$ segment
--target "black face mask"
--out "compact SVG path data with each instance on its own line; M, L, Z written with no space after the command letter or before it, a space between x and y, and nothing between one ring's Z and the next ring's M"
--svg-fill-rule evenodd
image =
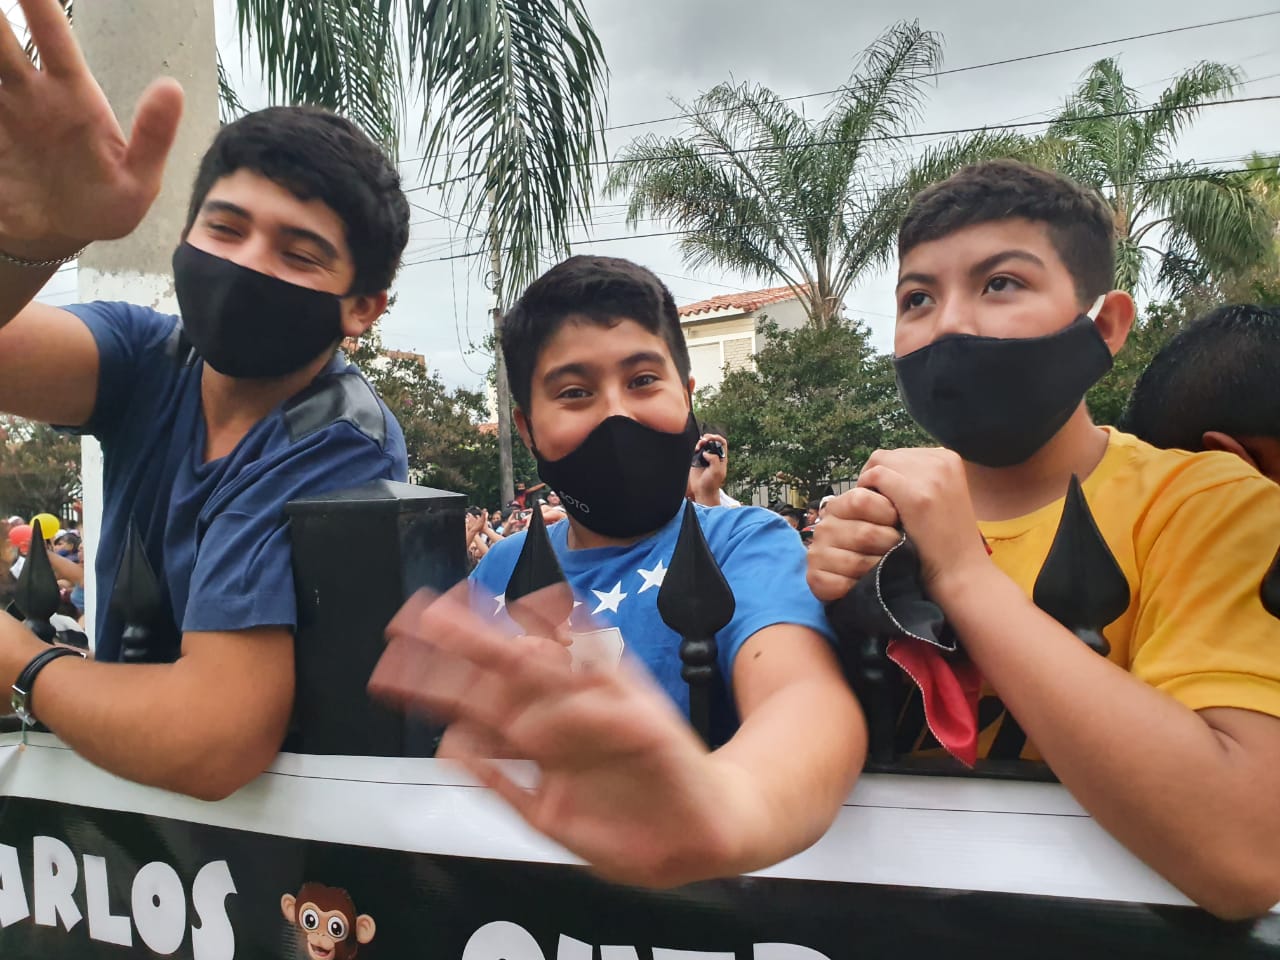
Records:
M1092 309L1059 332L1042 337L1005 339L967 335L946 336L894 361L899 393L912 418L937 441L967 461L991 467L1007 467L1027 461L1065 425L1087 392L1112 366L1112 355L1092 320L1101 305L1101 297Z
M174 252L173 263L176 293L187 338L206 363L221 374L237 378L269 378L285 376L301 369L342 338L340 297L293 284L241 266L183 243Z
M576 449L555 462L544 459L533 444L540 478L559 493L565 511L585 527L606 537L630 538L656 531L673 518L685 498L692 454L701 434L691 413L684 430L677 433L660 432L625 416L612 416L601 422Z

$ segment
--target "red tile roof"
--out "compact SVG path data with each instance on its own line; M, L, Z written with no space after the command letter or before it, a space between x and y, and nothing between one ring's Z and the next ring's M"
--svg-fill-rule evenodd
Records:
M733 293L707 299L680 307L678 312L681 317L692 317L700 314L717 312L733 309L748 313L765 306L797 298L790 286L780 286L761 290Z

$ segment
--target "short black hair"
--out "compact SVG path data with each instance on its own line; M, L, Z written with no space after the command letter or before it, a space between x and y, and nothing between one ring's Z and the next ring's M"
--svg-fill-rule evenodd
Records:
M1119 426L1155 446L1195 451L1203 449L1203 433L1216 430L1234 437L1280 437L1280 308L1245 304L1220 306L1182 328L1157 354L1137 382Z
M914 198L900 228L898 240L899 259L919 244L944 238L964 228L1000 220L1019 218L1046 224L1052 246L1072 277L1082 305L1113 289L1115 265L1114 216L1099 193L1068 178L1013 160L994 160L964 168L947 179L924 189Z
M272 107L251 113L222 127L201 162L192 191L185 232L189 232L211 188L220 179L244 168L272 180L302 200L318 199L334 210L345 225L346 239L356 268L351 295L375 294L390 288L409 236L409 207L397 170L377 144L350 121L315 106Z
M530 403L533 372L542 348L570 316L580 316L600 326L614 326L628 318L665 340L679 375L686 383L690 374L689 354L672 294L652 271L622 258L578 255L561 262L533 282L503 319L501 338L509 386L516 405L527 412Z

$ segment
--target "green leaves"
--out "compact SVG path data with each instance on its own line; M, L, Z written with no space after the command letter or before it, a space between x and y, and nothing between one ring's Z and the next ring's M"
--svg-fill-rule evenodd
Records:
M1178 298L1206 284L1226 282L1274 257L1275 210L1268 211L1265 194L1236 174L1171 159L1179 136L1204 105L1231 94L1241 80L1240 71L1229 65L1201 62L1178 76L1150 106L1141 102L1136 91L1127 85L1117 60L1103 59L1091 67L1046 132L1045 164L1097 189L1113 210L1117 234L1116 287L1133 291L1150 285Z
M587 222L593 163L604 150L602 130L607 75L603 53L580 0L237 0L237 15L245 46L252 43L273 96L291 103L313 103L344 113L395 155L406 125L406 90L416 89L425 104L419 131L425 143L424 171L460 197L464 221L500 240L507 289L520 289L539 273L538 253L565 251L572 225Z
M730 443L729 472L731 486L788 483L798 487L807 498L815 497L833 480L853 478L862 464L876 448L927 445L930 441L912 422L898 399L891 358L874 352L863 324L840 319L824 326L808 325L798 330L785 331L767 322L760 326L764 345L755 358L755 369L729 372L718 390L698 393L698 415L713 427L722 428Z
M675 103L688 116L684 132L675 137L644 136L625 148L606 185L609 193L629 192L629 223L650 214L685 232L679 247L689 267L714 267L793 287L815 325L836 324L846 294L864 272L884 265L892 258L898 226L911 196L924 185L947 176L965 164L995 156L1017 156L1029 148L1025 139L993 132L939 144L911 162L899 146L916 122L931 78L941 64L941 36L906 21L890 28L860 55L850 79L832 99L825 116L812 121L766 87L749 84L720 84L689 104Z

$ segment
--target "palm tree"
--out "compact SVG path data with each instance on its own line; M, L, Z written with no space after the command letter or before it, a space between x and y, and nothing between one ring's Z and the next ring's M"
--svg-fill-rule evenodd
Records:
M1179 75L1152 105L1141 103L1137 91L1127 85L1117 61L1104 58L1090 67L1045 134L1058 152L1057 168L1070 176L1099 190L1114 213L1117 242L1116 285L1133 292L1147 285L1161 287L1176 297L1214 280L1244 272L1267 257L1274 220L1249 185L1230 169L1218 169L1172 158L1178 137L1204 105L1230 95L1241 80L1237 68L1205 61Z
M888 262L907 202L920 187L983 157L1025 155L1033 146L1014 135L990 132L933 146L911 161L902 145L919 115L929 80L941 63L941 36L906 22L891 27L862 53L848 82L834 97L826 116L812 121L768 88L746 84L721 84L699 97L692 105L676 104L687 118L685 131L674 137L645 136L626 147L606 184L608 193L631 192L627 219L633 224L648 212L671 223L684 233L679 246L689 267L713 266L791 285L815 325L826 326L839 317L845 295L864 272Z

